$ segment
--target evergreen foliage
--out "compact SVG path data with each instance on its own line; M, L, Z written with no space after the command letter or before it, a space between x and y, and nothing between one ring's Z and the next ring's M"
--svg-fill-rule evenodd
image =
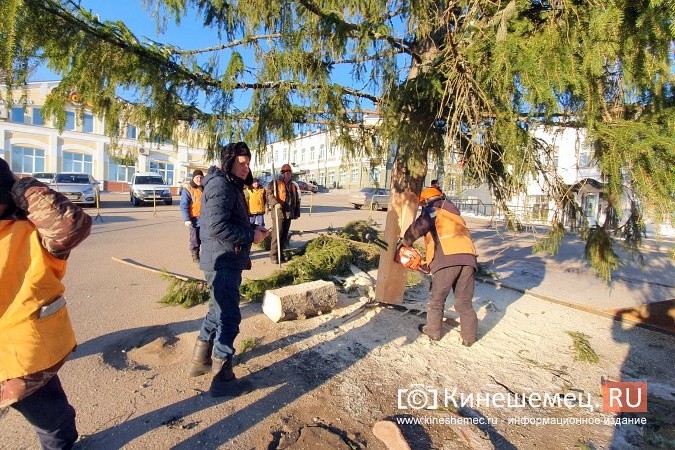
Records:
M176 304L188 308L200 304L209 302L210 297L208 287L205 282L197 280L183 280L165 272L160 276L168 282L167 292L158 302L168 304Z
M591 346L589 341L590 337L584 333L567 331L566 333L572 338L573 342L571 348L574 352L574 361L585 361L596 365L599 361L599 358L597 354Z
M527 178L534 176L562 211L579 211L574 196L547 162L551 149L533 137L533 128L566 126L584 129L602 173L608 207L602 234L589 233L591 263L606 277L616 264L612 247L616 235L639 246L642 217L647 216L657 224L672 219L675 208L675 93L673 70L673 43L675 36L675 0L540 1L520 0L424 0L366 1L344 0L254 0L233 3L211 0L149 0L142 2L157 19L160 30L169 21L201 20L206 29L220 35L221 43L200 49L186 49L137 37L123 22L102 20L73 0L3 0L0 4L0 72L8 88L21 88L32 68L43 62L62 77L62 83L49 97L43 112L63 128L68 91L75 90L95 113L105 118L106 132L115 138L127 122L138 126L140 140L159 137L192 142L208 149L211 158L216 145L227 140L244 140L261 151L268 142L292 138L302 127L323 126L347 149L386 158L391 148L395 150L391 188L394 198L407 192L420 193L429 158L455 153L472 179L488 183L511 228L520 229L519 221L506 203L525 189ZM364 126L362 117L375 108L383 120L376 126ZM638 211L615 223L630 201ZM553 220L563 226L567 219L561 212ZM235 97L248 99L247 106L235 105ZM348 83L338 76L348 72L352 79Z
M281 269L276 271L266 278L258 280L246 280L242 285L240 291L242 296L251 301L261 301L266 290L278 288L284 286L322 279L328 280L337 275L345 275L349 273L349 265L353 264L363 270L367 271L377 267L381 250L376 245L351 240L335 236L321 236L308 242L300 256L294 258Z

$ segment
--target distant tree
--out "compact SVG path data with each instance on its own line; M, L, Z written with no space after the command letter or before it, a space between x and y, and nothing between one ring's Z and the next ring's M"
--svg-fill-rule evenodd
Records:
M255 143L261 148L272 140L291 139L301 125L320 124L336 134L347 148L365 150L371 157L383 156L389 147L396 149L385 238L391 244L414 218L430 154L439 160L450 151L459 153L467 174L488 184L514 228L520 226L505 202L524 190L527 177L539 177L558 207L550 239L541 246L554 252L560 239L564 211L580 211L569 190L549 168L549 148L529 132L532 124L575 126L586 130L602 172L610 220L588 233L587 257L599 273L608 278L618 261L613 249L617 216L627 192L633 203L629 219L617 229L629 245L639 246L643 213L658 223L671 218L675 210L675 122L673 64L675 0L560 0L556 1L420 0L254 0L234 2L198 0L147 0L143 3L157 16L159 27L171 20L178 22L196 17L222 37L220 44L201 49L186 49L137 37L121 22L102 21L77 1L35 0L3 0L0 4L0 44L4 80L9 87L22 84L28 66L38 60L62 76L62 83L45 104L45 115L53 114L62 127L67 91L74 89L104 117L111 137L120 131L117 116L165 136L197 129L208 135L210 147L231 137ZM400 302L404 287L403 268L390 267L391 251L381 261L377 299ZM383 119L377 129L362 126L363 113L376 108ZM348 83L337 74L349 74Z

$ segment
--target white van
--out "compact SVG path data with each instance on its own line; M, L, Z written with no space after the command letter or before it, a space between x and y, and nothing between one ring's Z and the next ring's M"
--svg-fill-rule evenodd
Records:
M150 172L137 172L132 175L130 186L130 200L133 206L138 206L144 202L150 203L157 202L162 202L166 205L172 205L172 199L170 187L166 184L164 180L158 173Z

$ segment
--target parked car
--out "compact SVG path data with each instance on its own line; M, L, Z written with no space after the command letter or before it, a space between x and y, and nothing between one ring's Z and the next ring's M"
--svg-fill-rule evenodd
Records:
M150 172L138 172L133 174L130 183L130 200L133 206L138 206L145 202L151 203L156 202L162 202L166 205L172 205L172 197L170 187L166 184L164 180L158 173Z
M52 183L54 178L55 178L56 173L48 172L37 172L32 174L31 173L31 177L36 179L41 182L48 184Z
M348 202L352 204L356 209L360 209L364 206L374 209L374 210L387 209L389 201L389 191L385 189L371 187L367 187L360 190L360 191L350 194Z
M315 193L319 191L318 186L315 185L304 181L297 181L298 186L301 192L302 191Z
M67 173L57 173L49 187L61 193L74 203L79 203L94 206L100 198L99 182L95 180L92 176L86 173Z

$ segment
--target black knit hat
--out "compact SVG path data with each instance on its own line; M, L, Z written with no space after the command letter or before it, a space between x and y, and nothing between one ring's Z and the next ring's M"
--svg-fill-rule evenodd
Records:
M250 160L251 156L251 153L246 143L242 142L235 143L230 143L221 148L221 166L222 170L228 173L231 173L232 164L237 156L247 156ZM245 181L244 179L245 184L250 185L252 181L252 175L250 171Z
M204 174L203 171L199 169L195 169L192 174L193 179L196 176L202 176L203 178Z

